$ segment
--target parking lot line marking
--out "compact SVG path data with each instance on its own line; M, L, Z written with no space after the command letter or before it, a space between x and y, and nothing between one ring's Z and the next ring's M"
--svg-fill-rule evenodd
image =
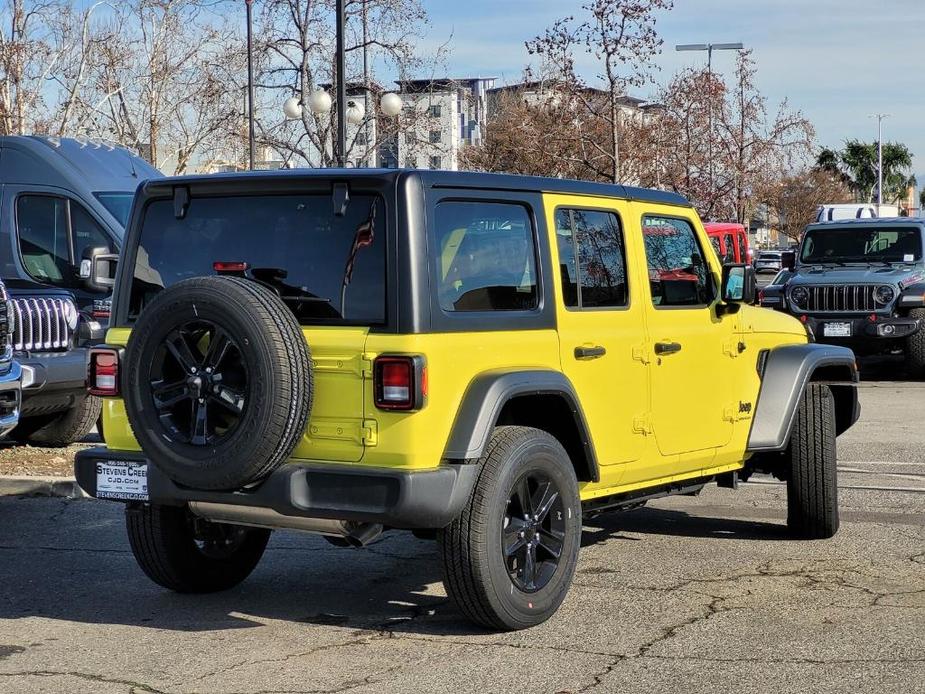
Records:
M858 465L880 465L884 466L907 465L920 466L925 467L925 461L906 462L900 461L857 461L839 460L839 464Z
M875 491L886 491L905 492L921 494L925 494L925 487L897 487L887 486L865 485L838 485L838 489L866 490ZM773 481L751 480L746 484L784 486L785 482Z
M925 479L925 473L907 472L896 471L890 472L871 470L866 470L855 468L849 468L839 467L837 471L849 474L865 474L870 475L893 476L906 477L921 478Z

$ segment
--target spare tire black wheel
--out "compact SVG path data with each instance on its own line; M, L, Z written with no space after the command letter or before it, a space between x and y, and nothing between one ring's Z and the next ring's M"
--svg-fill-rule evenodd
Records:
M182 281L160 292L142 311L130 336L125 355L124 397L127 414L134 434L152 463L178 484L202 490L232 490L261 480L288 458L303 434L311 408L313 385L309 350L296 318L277 295L260 284L238 277L202 277Z

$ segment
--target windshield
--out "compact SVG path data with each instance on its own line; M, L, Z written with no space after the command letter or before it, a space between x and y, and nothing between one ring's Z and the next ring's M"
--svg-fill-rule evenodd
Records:
M97 192L93 194L107 210L120 224L122 228L121 231L127 226L128 220L134 196L134 192Z
M866 263L879 262L890 263L919 261L922 257L921 231L917 227L901 228L891 227L887 228L865 227L854 229L811 229L806 232L801 251L801 262L807 264L834 262L838 263L859 262Z
M303 324L344 324L369 325L385 323L385 214L381 197L353 193L342 217L334 214L331 195L304 195L210 197L193 199L183 220L175 218L173 200L157 200L146 207L136 259L130 303L130 319L134 319L158 291L184 279L218 274L215 264L223 264L228 274L242 274L274 290Z

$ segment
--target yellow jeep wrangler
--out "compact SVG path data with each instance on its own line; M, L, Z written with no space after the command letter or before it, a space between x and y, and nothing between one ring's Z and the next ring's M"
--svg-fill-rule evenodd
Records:
M129 541L139 565L154 582L180 592L225 590L245 579L259 561L273 528L319 532L338 544L361 546L391 528L437 537L447 591L465 616L490 628L518 630L551 617L565 597L575 571L584 515L624 508L664 495L695 493L711 481L730 488L753 473L771 474L788 483L788 525L798 537L827 538L837 531L836 437L858 419L855 359L848 348L810 344L804 327L792 317L754 307L755 275L745 264L721 267L694 209L679 195L629 187L549 179L459 172L325 170L149 180L138 192L123 246L107 343L91 352L90 392L103 398L104 447L79 452L74 465L81 487L96 498L125 502Z

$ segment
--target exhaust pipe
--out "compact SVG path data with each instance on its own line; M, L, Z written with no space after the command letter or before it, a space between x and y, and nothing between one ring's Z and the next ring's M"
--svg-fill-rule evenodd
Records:
M356 547L367 545L378 537L384 531L381 524L344 520L312 518L283 515L272 509L207 502L191 501L189 505L191 511L196 515L208 521L250 526L276 530L280 529L295 530L343 539L349 544Z

